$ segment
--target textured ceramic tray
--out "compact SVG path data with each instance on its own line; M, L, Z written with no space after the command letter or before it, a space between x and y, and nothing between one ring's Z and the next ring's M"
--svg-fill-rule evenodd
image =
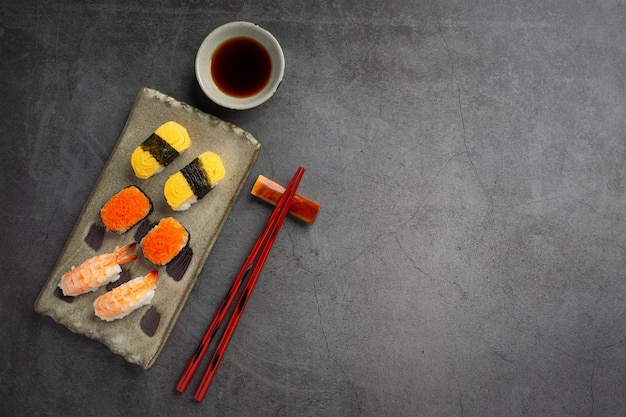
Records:
M204 263L226 220L257 158L261 145L250 133L156 91L144 88L138 94L124 129L57 262L35 304L35 311L49 316L70 330L101 342L130 362L147 369L152 366L163 347L183 307ZM166 216L175 216L190 232L191 259L187 258L185 273L175 277L164 267L160 267L156 293L151 305L142 307L125 318L111 322L104 322L94 315L92 302L108 288L71 298L63 297L57 287L61 277L67 270L98 254L110 252L116 247L135 240L139 225L122 235L106 232L100 246L88 243L88 237L99 222L99 209L110 197L124 187L133 184L138 186L151 198L154 208L147 220L153 223ZM175 212L170 209L163 196L163 186L167 178L206 150L221 155L227 174L212 191L185 212ZM129 163L131 152L159 126L171 119L187 128L193 145L159 174L146 180L136 178ZM124 265L121 281L145 274L155 268L141 256L137 261Z

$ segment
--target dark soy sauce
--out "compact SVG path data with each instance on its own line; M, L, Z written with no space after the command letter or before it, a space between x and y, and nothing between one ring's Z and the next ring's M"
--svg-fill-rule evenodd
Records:
M260 92L269 82L272 70L272 62L268 51L257 41L248 37L237 37L228 40L219 45L212 55L211 74L218 88L224 93L234 97L243 98L250 97Z

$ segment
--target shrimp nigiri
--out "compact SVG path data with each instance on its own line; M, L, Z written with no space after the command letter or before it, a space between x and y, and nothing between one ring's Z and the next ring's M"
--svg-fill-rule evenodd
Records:
M145 275L135 278L117 287L97 298L93 303L95 314L104 321L112 321L124 317L140 307L151 303L155 293L156 283L158 276L158 271L154 270Z
M134 252L137 247L137 242L133 242L118 248L113 252L100 255L90 258L77 267L73 268L62 276L59 286L65 296L76 296L88 292L95 291L100 287L116 280L120 277L121 269L120 265L126 263L136 260L139 256Z

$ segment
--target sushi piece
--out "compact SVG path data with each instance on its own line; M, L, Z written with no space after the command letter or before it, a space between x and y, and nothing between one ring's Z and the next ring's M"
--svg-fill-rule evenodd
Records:
M175 174L169 177L164 186L164 194L167 202L173 210L178 211L187 210L193 204L204 197L225 175L225 169L221 159L218 155L212 152L205 152L199 156Z
M153 134L149 137L133 151L130 161L135 174L139 178L146 179L160 172L178 156L191 146L191 141L187 131L183 126L173 121L165 123L155 130Z
M134 253L137 247L137 242L133 242L118 248L113 252L95 256L85 261L77 267L70 270L63 275L58 286L62 291L64 296L75 296L96 290L102 286L115 281L119 278L122 271L120 265L126 263L131 262L137 259L138 255Z
M142 190L135 186L128 186L120 191L109 199L103 206L100 211L100 217L107 231L110 231L121 234L127 231L149 215L152 212L153 206L150 200Z
M158 272L154 270L145 275L135 278L121 285L102 295L95 300L93 304L95 314L101 319L107 321L111 321L125 317L142 306L150 304L155 294L156 283L158 276Z
M189 233L174 217L167 217L160 220L158 224L152 228L140 242L141 248L146 259L153 264L161 266L167 264L179 254L188 243L189 239Z

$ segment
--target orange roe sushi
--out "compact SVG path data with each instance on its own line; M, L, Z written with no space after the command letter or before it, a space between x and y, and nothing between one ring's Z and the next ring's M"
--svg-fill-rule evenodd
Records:
M166 217L159 221L159 223L149 231L140 243L144 257L150 262L156 265L165 265L175 258L187 244L189 240L189 233L174 217Z
M149 215L153 208L151 201L137 186L128 186L120 191L109 199L103 206L100 211L100 217L107 231L112 231L116 233L124 233Z

